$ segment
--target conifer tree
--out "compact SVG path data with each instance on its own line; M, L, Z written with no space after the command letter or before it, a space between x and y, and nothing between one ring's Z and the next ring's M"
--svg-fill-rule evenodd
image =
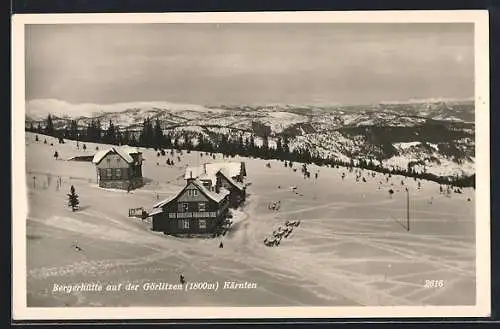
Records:
M276 143L276 155L279 159L280 158L283 156L283 145L282 141L280 137L278 137Z
M98 119L95 124L95 137L97 142L101 142L102 140L102 132L101 123L99 119Z
M78 209L79 205L78 195L75 193L75 189L73 185L72 185L70 189L70 194L67 194L67 195L69 199L68 206L72 207L72 211L76 211Z
M125 144L123 139L123 135L121 131L119 126L115 126L115 144L119 145L123 145Z
M154 146L158 148L164 146L164 137L160 122L158 118L156 118L155 123L153 134Z
M116 144L115 126L113 124L111 120L109 122L108 128L105 135L105 139L104 142L110 144Z
M130 133L128 129L129 128L126 128L122 135L122 144L125 145L129 145L130 143Z
M194 146L192 141L188 133L185 133L183 137L184 142L183 145L186 150L189 150L193 148Z
M78 135L78 126L76 120L71 120L70 125L70 129L67 137L65 138L76 139L77 139Z
M45 133L50 136L53 136L54 132L54 128L52 118L50 114L49 114L47 118L47 124L45 128Z

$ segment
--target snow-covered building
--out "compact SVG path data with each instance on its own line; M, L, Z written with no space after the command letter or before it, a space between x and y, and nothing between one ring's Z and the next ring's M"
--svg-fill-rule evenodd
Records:
M96 165L97 179L99 187L110 188L125 189L130 190L143 186L142 167L142 154L137 148L126 146L122 147L115 147L97 152L94 156L92 162Z
M221 189L227 189L230 193L229 197L230 201L230 205L235 208L243 202L245 201L246 197L246 185L241 182L236 180L223 168L216 173L216 178L215 191L217 192Z
M157 203L149 214L152 218L152 230L174 235L205 234L215 234L221 227L227 215L230 202L229 197L230 191L222 188L217 193L206 188L201 181L195 178L192 178L187 180L187 185L175 196Z
M244 162L221 162L219 163L206 163L200 166L191 167L187 167L184 176L185 180L189 180L195 178L199 180L208 190L217 192L222 186L230 191L230 196L231 204L235 207L245 200L245 187L244 180L246 176L246 167Z
M205 234L215 234L221 227L226 217L229 206L236 207L245 200L246 192L246 187L243 181L246 175L245 164L241 163L208 163L198 167L187 167L185 176L186 185L177 195L155 204L149 214L152 218L152 230L174 235Z
M246 168L244 162L222 162L218 163L206 163L202 165L198 166L190 166L186 168L184 178L185 180L193 178L198 178L208 188L214 189L216 181L216 175L219 171L224 170L229 177L241 183L242 183L246 175Z

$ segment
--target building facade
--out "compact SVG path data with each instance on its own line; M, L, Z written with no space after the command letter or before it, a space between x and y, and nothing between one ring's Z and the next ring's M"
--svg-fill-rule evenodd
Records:
M216 192L223 188L229 191L229 198L230 206L234 208L238 207L242 203L246 200L246 188L244 184L237 181L228 174L226 170L222 169L216 173L216 181L215 190Z
M98 184L99 187L129 190L136 189L144 185L142 174L142 154L137 148L127 147L123 147L121 148L112 148L107 150L103 150L95 154L92 162L95 164Z
M155 205L149 215L152 217L152 230L162 232L166 234L183 236L190 235L215 235L219 233L226 218L229 206L229 191L222 188L216 193L206 188L200 180L194 178L187 180L186 186L174 197L163 201Z

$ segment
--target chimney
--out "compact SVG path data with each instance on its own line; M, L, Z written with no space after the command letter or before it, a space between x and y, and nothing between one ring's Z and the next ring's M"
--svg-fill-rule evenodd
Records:
M215 187L215 191L218 195L220 192L220 179L217 178L216 181Z
M190 177L186 179L186 183L188 184L194 181L195 179L193 178L192 171L190 171Z

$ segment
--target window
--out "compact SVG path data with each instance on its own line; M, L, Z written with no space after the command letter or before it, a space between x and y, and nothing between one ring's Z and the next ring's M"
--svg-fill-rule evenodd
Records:
M198 195L198 191L193 189L189 189L187 192L188 197L193 197Z
M106 171L106 175L108 179L111 179L112 177L112 170L111 168L107 168Z
M180 203L179 202L178 207L179 212L187 212L189 209L189 204L187 203Z
M206 209L205 202L199 202L198 205L198 211L202 212L206 211Z
M119 168L115 169L115 175L117 179L120 179L121 177L121 170L122 169Z
M189 229L189 220L179 220L179 228L182 229Z
M204 219L200 219L199 222L199 228L202 229L206 229L206 220Z
M106 160L109 164L111 162L111 158L107 157L109 158L106 158Z

